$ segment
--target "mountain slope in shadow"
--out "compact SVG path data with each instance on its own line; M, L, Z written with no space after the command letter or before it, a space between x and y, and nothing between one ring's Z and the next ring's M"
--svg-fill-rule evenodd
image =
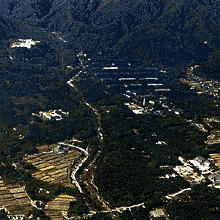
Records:
M107 0L96 0L92 1L88 0L83 0L79 1L75 0L36 0L32 1L22 0L5 0L0 3L2 13L12 19L20 25L41 28L49 32L55 32L66 39L70 45L81 50L99 52L115 53L135 59L140 60L145 63L151 60L162 63L188 62L193 59L196 62L204 62L209 54L215 46L216 34L220 27L219 16L219 12L220 5L219 1L193 0L195 1L176 1L156 0L152 1L134 0Z

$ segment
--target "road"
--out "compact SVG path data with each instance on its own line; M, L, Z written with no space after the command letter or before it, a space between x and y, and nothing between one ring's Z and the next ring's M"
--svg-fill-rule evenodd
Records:
M108 202L104 200L100 194L99 193L98 188L93 182L94 175L92 173L91 181L84 181L85 185L89 186L90 192L91 194L95 195L102 205L105 210L96 212L90 210L89 214L85 214L81 217L88 217L93 215L97 213L105 213L120 212L120 213L127 209L131 211L132 208L141 207L145 208L145 207L144 203L136 204L129 206L123 206L115 208L112 208ZM77 167L75 171L73 171L72 175L71 175L75 184L81 193L83 193L83 191L78 181L77 180L76 175L79 170L85 162L89 157L89 155L88 151L82 148L74 146L74 145L63 143L59 143L81 150L85 155L85 157ZM101 116L96 108L94 107L89 103L85 101L83 97L80 97L83 103L89 107L94 113L97 117L98 121L98 128L97 126L98 136L100 141L100 145L102 144L103 140L103 135L101 132L102 129L101 124ZM81 69L78 73L67 82L68 85L75 89L75 90L78 94L79 92L75 85L74 86L74 82L79 76L80 78L80 74L84 73L85 70ZM85 168L83 169L84 173L88 171L92 166L101 152L100 148L92 162ZM79 59L82 65L82 61L79 56ZM81 176L78 177L81 179ZM177 194L180 193L179 191Z
M60 144L68 146L73 148L77 148L78 150L83 151L83 152L85 155L85 157L77 167L76 170L75 169L71 175L73 181L80 192L80 193L84 193L83 192L77 180L76 181L76 176L75 176L77 172L83 164L87 159L88 157L88 153L85 149L69 144L61 142L57 143Z
M97 211L99 212L92 211L90 208L90 212L81 216L86 218L96 214L97 213L106 213L119 212L121 213L126 210L130 210L133 208L141 207L145 208L145 207L144 203L136 204L129 206L124 206L113 208L110 205L107 201L106 202L99 193L98 188L94 183L93 181L94 177L93 173L90 181L80 181L83 182L87 187L88 185L90 190L89 190L91 194L95 195L97 198L101 203L104 209L103 211ZM70 144L60 143L66 145L70 147L76 148L82 151L85 155L85 157L77 167L75 171L73 171L72 175L71 175L75 184L81 193L83 193L83 191L78 181L77 180L76 175L79 170L85 162L89 157L89 155L88 151L84 149ZM97 117L98 121L98 125L97 130L100 143L101 146L102 143L104 138L102 133L101 130L102 130L101 123L101 116L96 108L94 107L89 103L85 101L83 97L80 97L83 103L89 107L94 113ZM85 70L81 69L78 73L67 82L68 85L75 89L75 90L78 94L79 92L75 85L74 86L74 82L79 76L80 78L80 74L84 73ZM83 170L85 177L85 174L92 166L101 152L100 150L100 146L99 146L99 150L96 155L92 162ZM186 189L179 192L175 193L175 195L179 194L186 190L190 189ZM82 180L82 176L83 175L79 176L79 179ZM80 59L79 57L80 61L83 61ZM171 196L173 195L168 195Z
M83 178L81 174L78 178L89 188L89 192L97 197L97 198L101 203L104 210L96 212L90 210L90 212L81 216L86 218L93 215L97 213L106 213L119 212L121 213L126 210L130 210L130 212L132 208L142 207L145 208L145 207L144 203L136 204L129 206L123 206L114 208L110 206L110 204L106 201L102 197L99 193L98 188L93 182L94 176L93 172L91 175L91 180L87 180L83 179L88 171L93 165L97 158L100 154L101 152L100 147L102 144L104 138L102 133L101 120L101 116L96 108L89 103L85 101L83 97L81 95L80 99L81 98L82 102L92 110L97 117L98 121L98 124L97 131L100 143L99 149L95 157L91 163L83 170ZM75 171L73 171L72 175L71 175L75 184L81 193L83 193L83 191L76 177L76 175L79 170L85 162L89 157L90 156L87 150L84 149L70 144L60 143L80 150L85 154L85 157L77 167ZM77 93L80 93L74 84L74 80L75 82L79 76L80 78L80 74L83 74L85 70L81 68L81 70L73 77L66 83L73 88L74 88ZM174 194L168 195L170 198L183 192L187 190L190 190L192 188L188 188ZM80 58L79 56L79 60L82 61ZM81 64L83 67L82 63L81 61Z
M170 194L164 197L168 198L166 199L172 199L172 197L176 197L175 196L180 194L186 191L191 190L191 188L185 188L187 189L180 190L180 191L173 194Z
M82 188L81 188L79 183L76 178L76 175L78 171L89 157L88 151L85 150L85 149L68 144L63 143L59 143L62 144L67 145L71 147L75 147L80 150L83 151L86 156L77 167L75 171L73 172L71 176L75 184L80 192L83 193ZM86 183L87 186L90 185L91 194L95 195L99 201L102 205L103 208L109 210L107 211L111 211L111 207L109 203L103 199L101 195L99 193L97 186L96 187L92 180L91 182ZM98 124L97 131L101 146L103 139L103 135L101 132L102 128L101 127L101 116L96 108L94 107L89 103L85 101L83 97L81 97L82 102L90 108L94 113L97 117L98 120ZM78 89L73 84L75 80L79 77L81 73L84 73L85 69L84 71L80 70L78 73L67 82L68 85L75 89L76 92L79 93ZM99 150L96 155L93 161L87 166L87 170L92 166L100 154L101 153L100 149L100 145L99 148ZM82 61L79 56L80 63L81 62L82 64ZM91 212L94 214L95 214L95 212ZM85 171L86 171L85 167L84 170ZM82 176L78 177L81 178L81 177Z

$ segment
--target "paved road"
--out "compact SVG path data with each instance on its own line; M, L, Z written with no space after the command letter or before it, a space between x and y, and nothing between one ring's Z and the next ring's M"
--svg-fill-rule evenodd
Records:
M82 96L81 99L83 102L85 104L92 110L97 117L98 121L98 127L97 129L99 137L100 143L101 144L103 140L103 135L101 132L102 128L101 127L101 116L98 111L98 110L89 103L84 100ZM73 182L74 182L81 193L83 193L82 188L81 188L79 183L76 179L76 174L77 172L83 164L88 158L89 156L87 151L82 148L78 147L75 148L77 148L85 153L86 156L79 165L78 165L76 170L72 173L71 177L73 178ZM110 211L111 211L111 209L109 203L102 198L98 191L97 185L96 187L92 182L88 184L90 184L94 187L95 191L92 192L92 194L94 194L101 203L103 207L104 208ZM67 84L76 90L76 92L78 92L77 88L73 85L73 83L80 75L80 74L84 72L85 71L80 70L77 74L68 81ZM95 158L87 167L87 169L92 166L92 165L100 154L102 152L99 150ZM75 147L75 146L63 143L61 143L71 147ZM80 57L79 60L81 61Z

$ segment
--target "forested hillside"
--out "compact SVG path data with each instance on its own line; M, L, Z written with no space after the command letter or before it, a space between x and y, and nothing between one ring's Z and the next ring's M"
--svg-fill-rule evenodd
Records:
M126 0L108 1L97 0L93 1L85 0L79 1L69 0L65 1L57 0L50 0L44 1L38 0L32 1L16 0L18 1L1 0L1 11L4 16L13 20L22 27L24 25L42 28L51 32L57 32L67 40L71 47L87 51L114 53L145 64L155 62L168 65L173 65L179 63L184 63L192 61L197 62L205 61L210 53L215 53L219 45L219 10L220 2L211 0L176 1L166 0L155 1L135 0L130 1Z
M1 186L19 183L26 191L30 198L38 204L42 203L46 207L54 201L58 195L63 194L62 205L67 195L71 196L66 213L69 217L90 219L148 219L150 210L157 207L164 207L173 219L194 219L190 210L203 214L195 215L197 219L215 219L220 216L218 190L211 185L208 173L204 174L204 183L189 180L186 176L179 174L174 168L181 165L179 155L188 161L199 156L213 162L210 166L211 173L219 170L209 155L218 152L220 148L219 122L220 106L219 98L220 92L219 80L220 68L220 0L59 0L0 0L0 169L0 182ZM60 161L43 157L52 152L58 158L69 156L59 144L82 153L77 160L70 158L64 170L58 168ZM52 176L65 174L65 179L69 184L49 182L45 181L43 174L52 171ZM35 209L34 204L27 217L33 214L35 218L50 215ZM42 151L40 158L24 161L27 155L35 157L41 147L49 150L50 145L50 152ZM37 179L33 174L39 171L37 167L44 159L50 161L49 165L45 163L39 168L42 172ZM166 196L184 189L188 190L168 201ZM191 164L193 175L198 176L203 172ZM6 213L1 211L0 216L6 217Z

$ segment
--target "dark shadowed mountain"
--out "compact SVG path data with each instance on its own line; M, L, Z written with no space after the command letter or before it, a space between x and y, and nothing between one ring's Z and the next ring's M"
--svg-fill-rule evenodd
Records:
M1 11L5 16L9 17L19 24L35 27L39 27L50 32L57 32L74 48L82 49L88 51L115 53L125 57L146 63L153 61L159 63L163 63L172 64L178 62L188 62L193 59L197 62L205 61L208 55L218 42L218 35L220 26L219 15L220 1L206 0L181 1L161 0L153 0L149 1L143 0L79 0L34 0L30 1L26 0L0 0Z
M12 21L6 18L0 13L0 41L2 40L11 38L15 36L18 32L18 28L14 25Z

